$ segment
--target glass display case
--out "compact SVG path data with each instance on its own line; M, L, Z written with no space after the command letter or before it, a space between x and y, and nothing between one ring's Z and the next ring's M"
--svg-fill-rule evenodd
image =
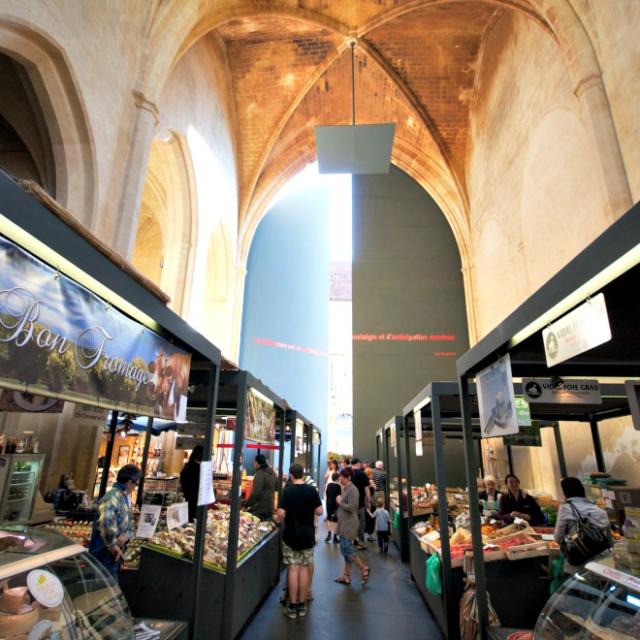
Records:
M0 523L10 522L15 523L23 523L30 520L37 491L44 460L44 454L6 454L0 456Z
M539 618L534 633L536 640L582 639L587 640L632 640L640 637L640 577L616 570L609 558L602 562L592 562L569 578L562 585L548 601Z
M4 640L38 640L49 639L64 640L131 639L135 637L134 622L122 593L110 575L88 553L83 547L52 531L13 526L0 530L0 637Z

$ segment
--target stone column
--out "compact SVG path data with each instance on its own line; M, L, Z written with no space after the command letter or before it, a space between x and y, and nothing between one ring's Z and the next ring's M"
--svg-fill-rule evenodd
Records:
M577 83L574 92L579 101L581 107L588 116L596 148L600 162L604 185L608 198L610 209L608 213L611 223L633 206L631 191L609 101L601 73L588 76Z
M136 113L131 133L127 156L125 162L123 184L121 195L117 210L117 223L114 227L111 247L126 258L131 259L134 250L137 224L144 185L149 152L155 131L159 121L159 110L155 103L147 99L141 91L133 90L133 96L136 109Z

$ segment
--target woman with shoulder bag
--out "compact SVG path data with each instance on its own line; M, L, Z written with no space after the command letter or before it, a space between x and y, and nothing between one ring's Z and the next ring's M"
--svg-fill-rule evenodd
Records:
M611 533L609 520L607 512L586 499L583 485L578 478L568 477L561 480L561 485L566 501L559 507L554 536L555 540L560 545L565 557L565 573L574 573L593 557L609 548L611 544Z

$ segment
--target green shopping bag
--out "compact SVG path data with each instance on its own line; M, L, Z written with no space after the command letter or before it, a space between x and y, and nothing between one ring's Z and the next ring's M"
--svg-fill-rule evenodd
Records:
M400 528L400 512L395 510L393 520L393 525L394 529L399 530Z
M426 570L425 580L426 586L428 591L435 595L442 595L441 561L440 557L437 553L433 553L425 562Z
M564 581L566 577L564 567L565 559L563 555L558 555L551 562L551 572L550 595L552 595L560 586Z

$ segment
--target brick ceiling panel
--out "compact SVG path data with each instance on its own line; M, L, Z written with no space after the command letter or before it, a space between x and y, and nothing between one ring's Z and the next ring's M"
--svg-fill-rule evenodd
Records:
M492 4L473 2L464 2L438 6L427 7L412 11L391 21L368 33L365 37L387 61L418 99L432 120L459 179L463 180L470 104L472 99L476 65L483 34L497 9Z
M405 5L411 4L414 0L303 0L299 0L299 6L303 8L323 14L343 23L348 26L361 26L369 21L373 18L382 14L386 11L396 9Z
M340 38L326 30L311 28L306 23L276 18L234 20L218 29L226 44L238 117L238 131L240 155L240 177L243 191L247 196L268 144L282 119L314 72L337 48Z
M346 50L309 92L285 127L273 148L260 179L256 191L266 187L266 183L289 165L292 149L308 151L311 160L315 159L315 125L351 124L351 71L350 52ZM356 124L396 122L396 141L401 140L404 149L413 149L416 153L429 155L444 168L445 163L437 146L420 116L410 105L403 94L378 65L362 52L356 54Z

